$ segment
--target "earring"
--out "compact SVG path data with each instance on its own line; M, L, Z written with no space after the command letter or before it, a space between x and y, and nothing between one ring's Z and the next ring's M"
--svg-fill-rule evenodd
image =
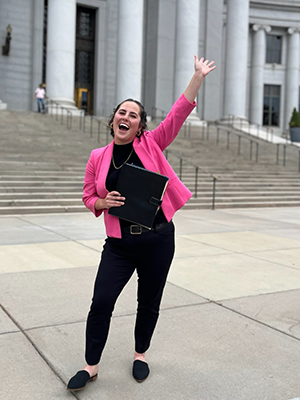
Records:
M113 129L113 123L111 123L110 126L111 129Z

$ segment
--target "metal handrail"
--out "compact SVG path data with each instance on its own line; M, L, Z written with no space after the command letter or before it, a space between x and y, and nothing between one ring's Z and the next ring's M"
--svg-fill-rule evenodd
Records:
M157 107L154 107L153 105L151 112L151 119L154 120L158 118L159 118L162 120L165 118L168 113L164 110ZM157 115L157 111L162 115L159 117Z
M249 157L251 161L253 157L253 144L254 142L256 146L255 159L256 163L258 163L259 147L259 143L252 139L241 135L240 134L226 128L221 125L218 125L218 123L214 123L214 124L208 124L207 135L207 140L209 140L209 128L211 125L215 125L216 127L217 132L216 139L216 143L218 146L219 142L219 137L220 131L225 131L227 135L226 149L229 150L230 148L230 135L235 135L238 139L238 148L237 152L239 156L241 153L241 142L242 138L249 142L250 146L250 150ZM203 134L202 137L203 139Z
M49 98L47 98L46 104L46 108L49 114L49 107L48 103L50 103L50 111L51 109L50 115L52 118L53 114L53 108L54 110L53 104L55 107L55 118L57 122L58 120L58 110L60 109L61 116L60 117L60 121L62 125L64 122L64 111L66 112L67 116L67 129L72 129L72 112L65 107L64 107L59 103Z
M259 130L262 130L266 132L266 136L268 139L269 133L271 138L271 143L273 143L274 131L272 127L260 125L260 124L252 122L249 120L247 120L248 125L248 133L251 133L250 132L252 126L253 126L257 133L257 137L260 138L259 135ZM242 130L242 125L244 124L245 120L244 118L236 116L232 114L231 114L227 117L229 117L229 125L234 128L234 124L237 122L240 126L240 130ZM247 133L247 132L243 131L243 132Z
M288 140L288 136L286 133L285 138L285 143L277 143L276 146L276 164L279 165L279 161L280 147L282 147L283 156L282 163L283 166L286 166L286 153L288 148L293 149L293 151L297 151L298 153L298 172L300 172L300 154L299 147L295 145L290 141ZM274 132L273 128L268 127L264 127L258 124L251 124L251 122L249 122L248 127L248 132L243 131L241 132L250 134L250 130L252 125L256 126L257 130L257 139L264 140L259 136L258 131L261 130L265 130L266 132L266 140L273 144L274 144ZM241 120L241 118L236 116L230 115L232 121L237 120ZM232 124L233 129L237 129L233 126ZM268 140L269 139L269 135L270 133L270 139L272 140Z
M151 112L151 119L154 120L158 119L162 120L167 116L168 112L160 108L156 107L153 106ZM185 120L183 124L184 132L184 136L186 137L190 137L191 133L191 124L190 122ZM159 118L157 115L157 110L161 115Z
M105 128L106 132L106 144L110 143L109 142L109 128L107 124L108 123L105 123L98 118L93 115L88 115L88 116L84 114L83 117L82 127L82 131L85 132L86 121L85 123L86 118L89 118L90 122L90 129L89 129L91 139L93 136L93 134L94 120L97 124L97 142L100 143L101 130L101 126L103 126Z
M213 179L212 204L212 210L216 209L215 208L216 190L216 183L218 179L218 177L214 174L212 174L208 172L202 167L200 167L191 163L189 165L195 168L195 184L194 197L197 198L198 186L198 174L200 169L202 171ZM179 158L179 178L181 181L182 177L182 173L183 163L184 159L179 155L173 151L166 149L165 152L166 159L168 160L169 153L170 153L176 157Z

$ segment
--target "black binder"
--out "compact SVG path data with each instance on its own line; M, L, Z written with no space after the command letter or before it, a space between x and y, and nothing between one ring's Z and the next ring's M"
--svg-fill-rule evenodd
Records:
M168 177L131 164L125 163L121 170L115 190L117 191L126 198L124 205L119 207L111 207L108 212L108 213L112 215L142 226L146 228L151 229L154 219L162 200L168 181Z

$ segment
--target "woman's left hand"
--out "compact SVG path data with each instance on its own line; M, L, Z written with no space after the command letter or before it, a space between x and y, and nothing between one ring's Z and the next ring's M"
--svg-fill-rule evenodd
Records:
M209 62L209 60L204 60L204 57L202 57L201 56L200 61L196 55L195 54L195 59L194 64L195 72L200 74L204 77L207 75L217 67L212 65L214 64L214 61Z

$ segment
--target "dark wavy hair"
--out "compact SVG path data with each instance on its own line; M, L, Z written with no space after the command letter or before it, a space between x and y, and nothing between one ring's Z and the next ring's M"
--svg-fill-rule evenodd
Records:
M114 132L112 127L111 126L111 125L113 122L114 117L116 113L122 104L129 101L132 102L136 103L139 107L140 111L140 116L141 122L140 120L141 129L139 133L138 132L137 137L140 137L142 134L147 128L147 114L145 110L143 105L138 101L131 98L128 98L120 103L114 108L113 112L110 117L108 124L108 127L109 125L111 135L114 137Z

